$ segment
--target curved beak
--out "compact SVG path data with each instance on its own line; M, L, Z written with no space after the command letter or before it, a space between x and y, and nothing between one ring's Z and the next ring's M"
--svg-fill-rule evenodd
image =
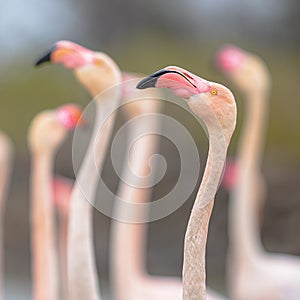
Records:
M176 70L162 69L158 71L141 80L137 85L136 88L140 89L144 89L152 87L156 87L156 84L159 78L164 75L170 73L177 74L179 75L192 85L194 87L196 87L184 74L179 71Z
M140 89L144 89L152 87L155 87L156 85L157 80L163 75L168 73L172 73L173 72L166 69L162 69L158 71L141 80L137 85L136 88Z
M56 49L56 45L54 46L45 54L35 62L35 66L38 66L44 63L52 61L51 60L51 56L54 50L55 51Z

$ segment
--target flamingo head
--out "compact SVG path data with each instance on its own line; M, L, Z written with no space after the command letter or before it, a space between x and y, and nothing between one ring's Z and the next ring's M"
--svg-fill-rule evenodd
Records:
M174 94L182 98L186 99L194 95L206 92L210 92L211 88L208 81L198 77L191 73L181 68L174 66L169 66L165 68L156 72L139 82L137 86L138 89L143 89L151 87L162 88L168 88L172 90Z
M171 89L174 94L182 98L186 99L188 104L195 114L201 118L209 129L217 126L223 130L229 140L235 127L236 117L236 107L234 98L230 90L220 84L208 81L193 74L181 68L171 66L158 71L139 82L136 88L143 89L150 87L165 88Z
M41 153L53 153L65 139L68 131L75 128L78 123L79 127L84 125L84 121L81 115L81 109L76 105L72 104L68 104L60 107L55 110L47 110L40 113L34 118L31 124L29 131L29 135L28 139L31 150L36 153L38 152Z
M67 68L72 69L77 69L85 66L91 64L98 63L95 57L94 52L77 44L70 41L58 41L52 48L35 63L36 66L40 65L46 62L50 62L63 65Z
M235 46L231 45L227 45L219 50L215 58L215 65L227 75L228 75L241 91L247 94L252 94L258 91L263 91L269 88L270 81L270 77L269 72L264 62L257 56L247 52Z
M82 116L82 112L81 108L77 105L73 104L69 104L59 107L56 111L57 117L60 123L67 129L74 129L77 125L81 126L85 126L86 125L85 121Z
M219 50L215 58L215 62L216 66L226 73L230 73L235 71L238 70L244 61L246 56L245 52L241 49L235 46L231 45L227 45L225 46Z
M114 61L107 55L101 52L96 52L69 41L59 41L44 55L35 63L36 67L46 62L51 62L57 64L61 64L65 67L74 71L78 79L89 91L93 97L97 96L98 94L112 86L112 85L120 83L121 79L120 70Z

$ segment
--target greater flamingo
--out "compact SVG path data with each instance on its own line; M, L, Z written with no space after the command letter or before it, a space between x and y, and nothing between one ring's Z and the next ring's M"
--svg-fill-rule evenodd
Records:
M230 196L229 219L229 239L228 272L229 286L233 299L242 300L292 300L300 299L300 258L291 255L267 253L261 243L258 212L263 205L265 185L263 176L261 174L261 164L264 140L263 135L265 127L271 78L265 63L258 57L234 46L226 46L217 54L217 64L241 91L246 99L246 122L243 128L241 141L238 146L238 170L237 183L233 186Z
M178 96L185 99L193 112L204 121L208 131L209 137L209 149L207 162L201 185L196 198L187 227L184 246L183 283L183 300L202 300L206 299L206 287L205 252L209 221L214 203L215 196L222 173L227 153L227 148L236 125L236 107L234 98L231 92L225 87L219 84L207 81L179 67L167 67L151 75L140 82L137 87L143 89L150 87L165 88L169 88Z
M12 167L13 153L13 148L12 143L10 139L7 135L0 131L0 300L2 300L4 292L4 261L3 256L4 258L3 243L3 232L4 224L5 208L7 195Z
M94 201L98 179L98 170L102 169L103 164L114 123L115 113L111 114L107 119L99 134L98 133L99 128L110 112L119 103L121 90L118 85L121 81L121 74L117 65L110 57L103 53L92 51L74 43L67 41L60 41L55 44L51 51L41 58L36 65L49 61L62 64L67 68L72 69L78 79L87 89L93 97L99 96L96 99L96 118L93 133L88 148L77 177L77 181L73 189L70 201L70 209L68 233L68 247L67 251L68 267L68 278L69 298L73 300L75 299L100 300L100 295L93 243L92 212L92 207L90 201ZM115 88L109 92L109 99L103 99L100 93L115 85ZM84 187L84 194L81 187ZM96 163L93 158L97 159ZM108 97L107 93L104 97Z
M33 299L38 300L55 299L59 299L58 267L55 234L53 193L52 182L52 174L54 155L64 140L69 130L75 127L81 116L81 111L77 105L69 104L61 107L55 110L49 110L39 113L33 120L29 129L28 142L32 157L31 166L32 170L31 175L31 219L32 233L31 244L33 257L32 262L33 281L34 285L33 294Z
M146 269L146 260L145 256L146 250L147 225L143 223L138 224L134 223L112 220L111 231L110 258L110 268L112 283L112 289L116 300L151 299L161 300L173 299L181 299L182 291L182 286L181 279L176 277L158 276L149 275ZM122 175L122 180L117 195L124 201L136 204L146 203L150 200L152 188L139 188L131 184L126 184L127 181L131 182L130 177L132 173L143 178L149 175L150 171L149 166L149 159L156 153L158 138L155 134L146 134L141 136L141 127L144 133L156 132L159 127L158 121L153 114L160 112L161 104L155 99L159 99L160 95L154 90L149 90L147 94L139 94L138 90L131 87L136 81L130 73L124 76L126 91L125 98L134 99L140 99L125 106L125 112L127 115L128 119L139 117L134 122L134 128L128 133L132 136L128 140L135 140L139 135L140 139L130 148L130 164L131 170L125 169ZM121 205L114 208L114 216L121 219L128 211L126 206ZM208 300L218 300L225 299L214 291L208 290ZM144 208L135 208L137 213L141 216L148 215ZM151 118L142 118L142 115L152 114ZM139 100L145 96L150 97L146 100Z

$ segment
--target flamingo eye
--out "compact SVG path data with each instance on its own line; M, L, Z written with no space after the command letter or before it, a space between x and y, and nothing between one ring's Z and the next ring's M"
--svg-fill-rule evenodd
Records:
M209 92L213 95L217 95L218 93L216 89L213 89Z

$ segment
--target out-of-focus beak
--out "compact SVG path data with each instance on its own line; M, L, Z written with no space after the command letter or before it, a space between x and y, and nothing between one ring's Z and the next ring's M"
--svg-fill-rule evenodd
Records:
M35 62L35 66L38 66L44 63L52 61L51 60L51 56L53 52L54 51L56 50L56 46L53 46L49 51Z

